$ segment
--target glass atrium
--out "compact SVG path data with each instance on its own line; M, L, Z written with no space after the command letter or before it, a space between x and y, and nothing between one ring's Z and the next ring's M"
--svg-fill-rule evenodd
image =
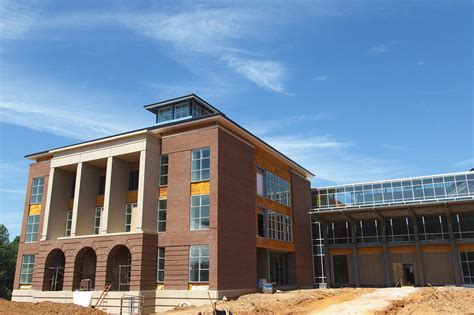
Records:
M354 208L400 204L432 202L451 200L474 199L474 172L463 172L450 174L418 177L402 179L333 186L329 187L323 187L312 191L312 200L314 211L319 211L346 208Z

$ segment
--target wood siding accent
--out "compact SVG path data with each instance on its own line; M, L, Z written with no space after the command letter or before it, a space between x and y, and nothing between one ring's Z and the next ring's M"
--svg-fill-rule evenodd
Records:
M127 196L127 201L128 203L132 203L137 202L138 198L138 190L134 190L132 191L128 191Z
M358 248L358 253L361 254L379 254L384 252L383 247L366 247L364 248Z
M192 183L191 184L191 195L198 195L209 194L210 192L210 181L204 181L206 182Z
M275 201L269 199L265 197L259 196L257 194L257 204L259 208L268 209L279 212L279 213L284 214L290 216L292 216L292 208L286 206Z
M160 187L159 189L158 198L161 199L167 199L168 195L168 188L167 186L165 187Z
M450 246L446 244L442 244L438 245L422 245L421 248L422 252L426 253L443 252L449 252L450 250Z
M331 255L351 255L352 253L352 248L331 248L333 249L329 249L330 256Z
M257 165L288 181L291 182L290 167L286 165L276 158L263 150L255 146L255 161Z
M457 247L459 251L474 251L474 244L458 244Z
M72 197L69 201L69 209L73 209L74 200Z
M96 198L96 206L101 207L104 205L104 195L98 195Z
M294 252L294 244L286 242L274 240L270 239L260 238L257 237L256 241L258 249L259 248L274 249L278 250L282 250L290 252Z
M391 253L402 253L400 254L407 253L415 253L416 251L416 250L415 246L392 246L388 248L390 254Z
M34 205L30 205L29 210L29 215L36 215L41 213L42 205L40 204L32 204Z

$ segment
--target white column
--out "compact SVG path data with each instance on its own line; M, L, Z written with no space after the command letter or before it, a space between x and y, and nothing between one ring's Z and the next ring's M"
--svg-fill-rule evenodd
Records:
M50 212L51 204L51 200L53 188L53 182L54 180L55 168L51 166L48 182L47 196L46 205L44 212L43 226L41 238L42 241L47 239L48 231L49 216Z
M137 221L136 231L152 232L156 232L157 218L157 190L159 186L159 154L152 151L141 151L140 156L139 176L138 195L138 205L136 223Z
M100 234L106 234L108 229L108 219L109 215L111 190L112 173L113 161L113 157L108 157L107 161L105 181L104 203L103 207L103 211L101 217L100 230Z
M83 167L83 163L81 162L80 162L77 167L75 185L74 191L73 212L71 230L71 237L76 235L77 222L79 206L80 190L81 183L81 179Z

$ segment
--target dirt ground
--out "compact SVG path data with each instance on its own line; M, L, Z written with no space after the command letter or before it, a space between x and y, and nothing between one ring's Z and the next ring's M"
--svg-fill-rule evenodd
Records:
M435 287L431 288L423 288L419 291L410 295L404 299L393 303L389 308L379 314L455 314L474 314L474 288L446 287Z
M374 314L378 315L403 314L474 314L474 288L445 287L435 288L419 288L405 287L400 289L394 288L375 289L359 288L299 290L272 294L250 294L242 296L236 300L218 302L217 309L222 310L226 309L235 314L359 314ZM199 314L212 314L212 306L191 307L187 309L170 311L164 314L170 315Z
M379 289L365 288L356 288L299 290L270 294L264 294L258 293L245 295L235 300L218 302L216 307L220 310L226 309L235 314L369 314L383 315L400 314L474 314L474 288L448 287L429 287L421 288L406 287L402 288L383 288ZM63 314L96 315L105 314L104 312L71 304L65 304L48 302L34 303L12 302L0 299L0 314L32 314L36 315L51 314ZM169 315L200 314L212 314L212 306L210 305L170 311L163 314Z
M33 303L23 302L14 302L0 299L0 314L19 315L34 315L57 314L65 314L88 315L104 315L105 313L99 310L95 310L91 308L87 308L72 304L68 304L48 302Z

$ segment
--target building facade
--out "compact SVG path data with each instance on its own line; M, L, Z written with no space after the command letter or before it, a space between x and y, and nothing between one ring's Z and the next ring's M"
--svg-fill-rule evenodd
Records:
M257 290L258 278L282 287L310 287L314 284L311 257L311 233L308 211L311 207L310 172L294 162L226 117L223 113L195 95L190 95L145 106L156 118L156 124L147 128L28 155L32 163L30 167L13 295L13 300L72 302L73 290L88 288L93 291L94 302L106 287L110 287L107 302L101 306L109 312L116 312L124 296L144 296L144 313L151 313L175 307L182 302L193 304L208 303L208 291L213 299L236 296Z
M334 287L347 286L384 286L415 285L419 286L432 285L474 285L474 171L459 173L325 187L312 190L312 208L313 261L315 273L315 284Z

